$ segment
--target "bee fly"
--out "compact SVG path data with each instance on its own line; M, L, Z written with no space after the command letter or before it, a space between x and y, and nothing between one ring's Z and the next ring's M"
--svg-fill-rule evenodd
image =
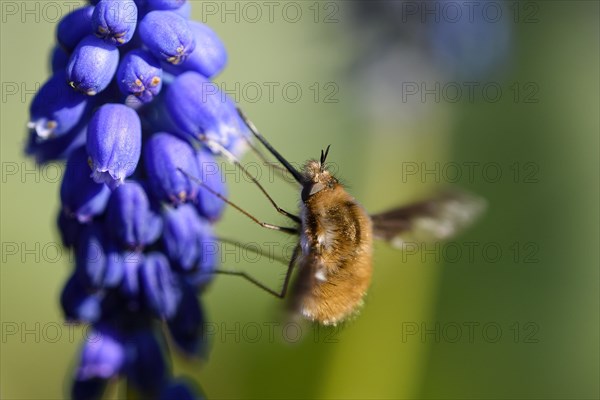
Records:
M327 168L326 163L330 147L321 152L320 160L309 160L299 172L261 135L253 124L239 111L242 118L254 136L281 164L301 187L300 198L300 215L296 216L280 208L256 179L249 174L235 157L219 144L203 137L205 144L225 156L248 176L261 190L278 212L295 222L296 227L282 227L262 222L234 203L193 177L197 183L263 227L299 236L299 241L289 262L281 291L271 289L244 272L217 269L216 273L239 276L277 297L282 298L286 297L294 266L300 269L292 286L290 308L309 320L324 325L336 325L356 313L362 304L371 281L372 271L372 252L374 239L384 240L401 249L408 239L420 241L447 239L472 223L484 210L485 202L480 198L461 192L445 192L434 198L370 216ZM249 142L250 147L263 159L262 153Z

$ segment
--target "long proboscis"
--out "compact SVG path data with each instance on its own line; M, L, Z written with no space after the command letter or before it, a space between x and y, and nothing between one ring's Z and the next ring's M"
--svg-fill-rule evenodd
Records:
M292 175L296 181L302 185L306 182L302 174L295 168L276 150L273 147L258 131L256 127L245 115L240 108L236 108L240 116L252 133L263 145Z

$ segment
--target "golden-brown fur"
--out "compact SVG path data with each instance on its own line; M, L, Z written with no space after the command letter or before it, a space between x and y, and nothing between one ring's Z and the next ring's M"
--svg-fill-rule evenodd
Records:
M327 325L336 324L351 315L362 304L362 300L370 284L372 269L372 228L370 218L361 206L350 196L336 179L316 161L310 161L305 167L304 172L308 181L316 185L316 192L305 198L301 207L302 230L300 239L302 252L298 260L299 272L295 285L294 307L306 318Z

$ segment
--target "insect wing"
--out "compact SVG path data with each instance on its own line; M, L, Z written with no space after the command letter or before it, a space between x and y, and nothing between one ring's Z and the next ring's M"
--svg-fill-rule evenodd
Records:
M396 248L403 249L410 242L428 242L448 239L456 235L474 223L487 207L484 199L468 193L456 191L444 192L433 198L370 216L373 222L373 230L375 239L385 240Z

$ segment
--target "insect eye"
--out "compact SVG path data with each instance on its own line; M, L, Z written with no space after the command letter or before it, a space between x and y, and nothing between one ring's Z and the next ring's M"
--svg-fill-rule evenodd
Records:
M333 188L336 182L334 181L336 180L332 180L328 182L328 188L331 189Z

